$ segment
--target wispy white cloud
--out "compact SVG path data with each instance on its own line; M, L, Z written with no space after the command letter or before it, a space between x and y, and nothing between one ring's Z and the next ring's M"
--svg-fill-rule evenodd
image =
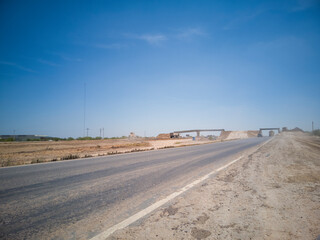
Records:
M301 38L294 36L283 36L276 39L269 41L264 41L258 42L253 45L252 45L256 51L257 48L269 50L274 49L293 48L298 48L305 47L306 45L302 38Z
M320 4L319 0L298 0L295 6L293 8L289 9L294 12L301 11L303 11L312 7L316 6L317 4L320 5Z
M272 4L260 6L260 7L252 11L241 12L231 17L233 17L230 21L225 24L223 28L224 30L228 30L233 29L239 26L247 23L254 20L261 15L265 14L266 12L273 11L287 11L292 12L303 11L316 6L316 5L320 6L320 1L318 0L293 0L286 2L278 1L277 4Z
M127 47L127 45L125 44L117 43L114 43L110 44L94 44L93 46L97 48L108 49L119 49Z
M247 50L249 55L256 56L264 56L265 60L269 56L280 56L288 59L290 58L295 59L296 57L291 56L303 56L307 55L312 52L309 46L305 40L296 36L283 36L269 41L264 41L258 42L249 46L248 46Z
M188 29L179 30L176 36L176 37L184 39L185 38L191 38L195 36L204 36L208 34L201 28L197 27L198 28L186 28Z
M145 33L143 34L125 33L122 35L128 40L139 40L144 42L150 45L157 46L159 46L165 42L174 39L186 39L191 38L197 36L204 36L208 34L201 28L199 27L189 27L191 28L187 28L176 30L171 31L171 33ZM90 45L97 48L110 49L118 49L125 48L130 46L130 44L120 43L103 44L99 43L100 44L96 44Z
M234 28L240 25L244 24L253 20L257 17L266 12L270 10L270 8L266 7L264 8L262 8L250 13L243 13L239 16L237 16L227 23L223 28L225 30L229 30Z
M162 34L158 33L160 34L139 34L141 35L133 34L124 34L125 37L132 39L136 39L144 41L151 45L159 45L168 39L168 38L166 35Z
M80 58L72 57L67 54L59 52L48 52L50 51L46 52L52 55L57 56L63 59L63 60L70 61L79 62L83 60Z
M161 34L146 34L142 35L137 37L137 38L145 41L152 45L158 45L164 41L168 40L167 39L167 37L165 35Z
M37 61L43 64L51 66L58 66L60 65L53 62L42 59L37 59Z
M36 73L37 72L29 68L27 68L16 63L3 61L0 61L0 62L1 65L5 65L12 66L18 69L28 72Z

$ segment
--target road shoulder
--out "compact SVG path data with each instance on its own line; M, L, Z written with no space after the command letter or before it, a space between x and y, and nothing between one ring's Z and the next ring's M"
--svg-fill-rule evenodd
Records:
M132 225L113 234L109 239L295 239L315 239L320 233L318 227L320 223L320 181L319 176L320 164L319 160L320 152L320 142L314 138L301 134L288 133L278 136L255 152L249 154L214 177L207 180L153 213L148 217Z

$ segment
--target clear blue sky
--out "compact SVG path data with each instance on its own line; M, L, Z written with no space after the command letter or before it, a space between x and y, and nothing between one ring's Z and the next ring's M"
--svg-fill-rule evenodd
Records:
M316 127L320 126L320 1L186 1L12 1L0 2L0 134L35 134L64 137L70 136L77 137L83 135L84 121L84 84L86 83L86 124L90 136L99 136L99 128L104 127L106 137L127 135L132 131L139 135L154 136L161 132L198 128L223 128L231 130L245 130L271 126L292 128L297 126L309 131L313 120Z

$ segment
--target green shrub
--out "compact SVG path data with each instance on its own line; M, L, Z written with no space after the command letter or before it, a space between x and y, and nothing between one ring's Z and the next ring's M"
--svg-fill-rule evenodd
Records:
M61 158L61 160L65 160L76 159L80 158L79 155L74 155L70 154L66 156Z
M39 163L43 163L44 161L40 159L33 159L31 162L31 164Z
M7 138L5 139L0 139L0 142L11 142L16 140L13 138Z
M93 138L91 137L81 137L77 138L77 140L93 140Z
M318 130L315 130L311 133L316 136L320 136L320 129L316 129Z

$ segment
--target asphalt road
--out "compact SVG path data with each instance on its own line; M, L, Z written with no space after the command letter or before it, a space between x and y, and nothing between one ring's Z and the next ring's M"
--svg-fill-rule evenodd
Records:
M144 208L168 195L196 179L224 165L245 150L265 141L269 138L251 138L249 139L154 151L93 158L6 168L0 169L0 239L88 239Z

